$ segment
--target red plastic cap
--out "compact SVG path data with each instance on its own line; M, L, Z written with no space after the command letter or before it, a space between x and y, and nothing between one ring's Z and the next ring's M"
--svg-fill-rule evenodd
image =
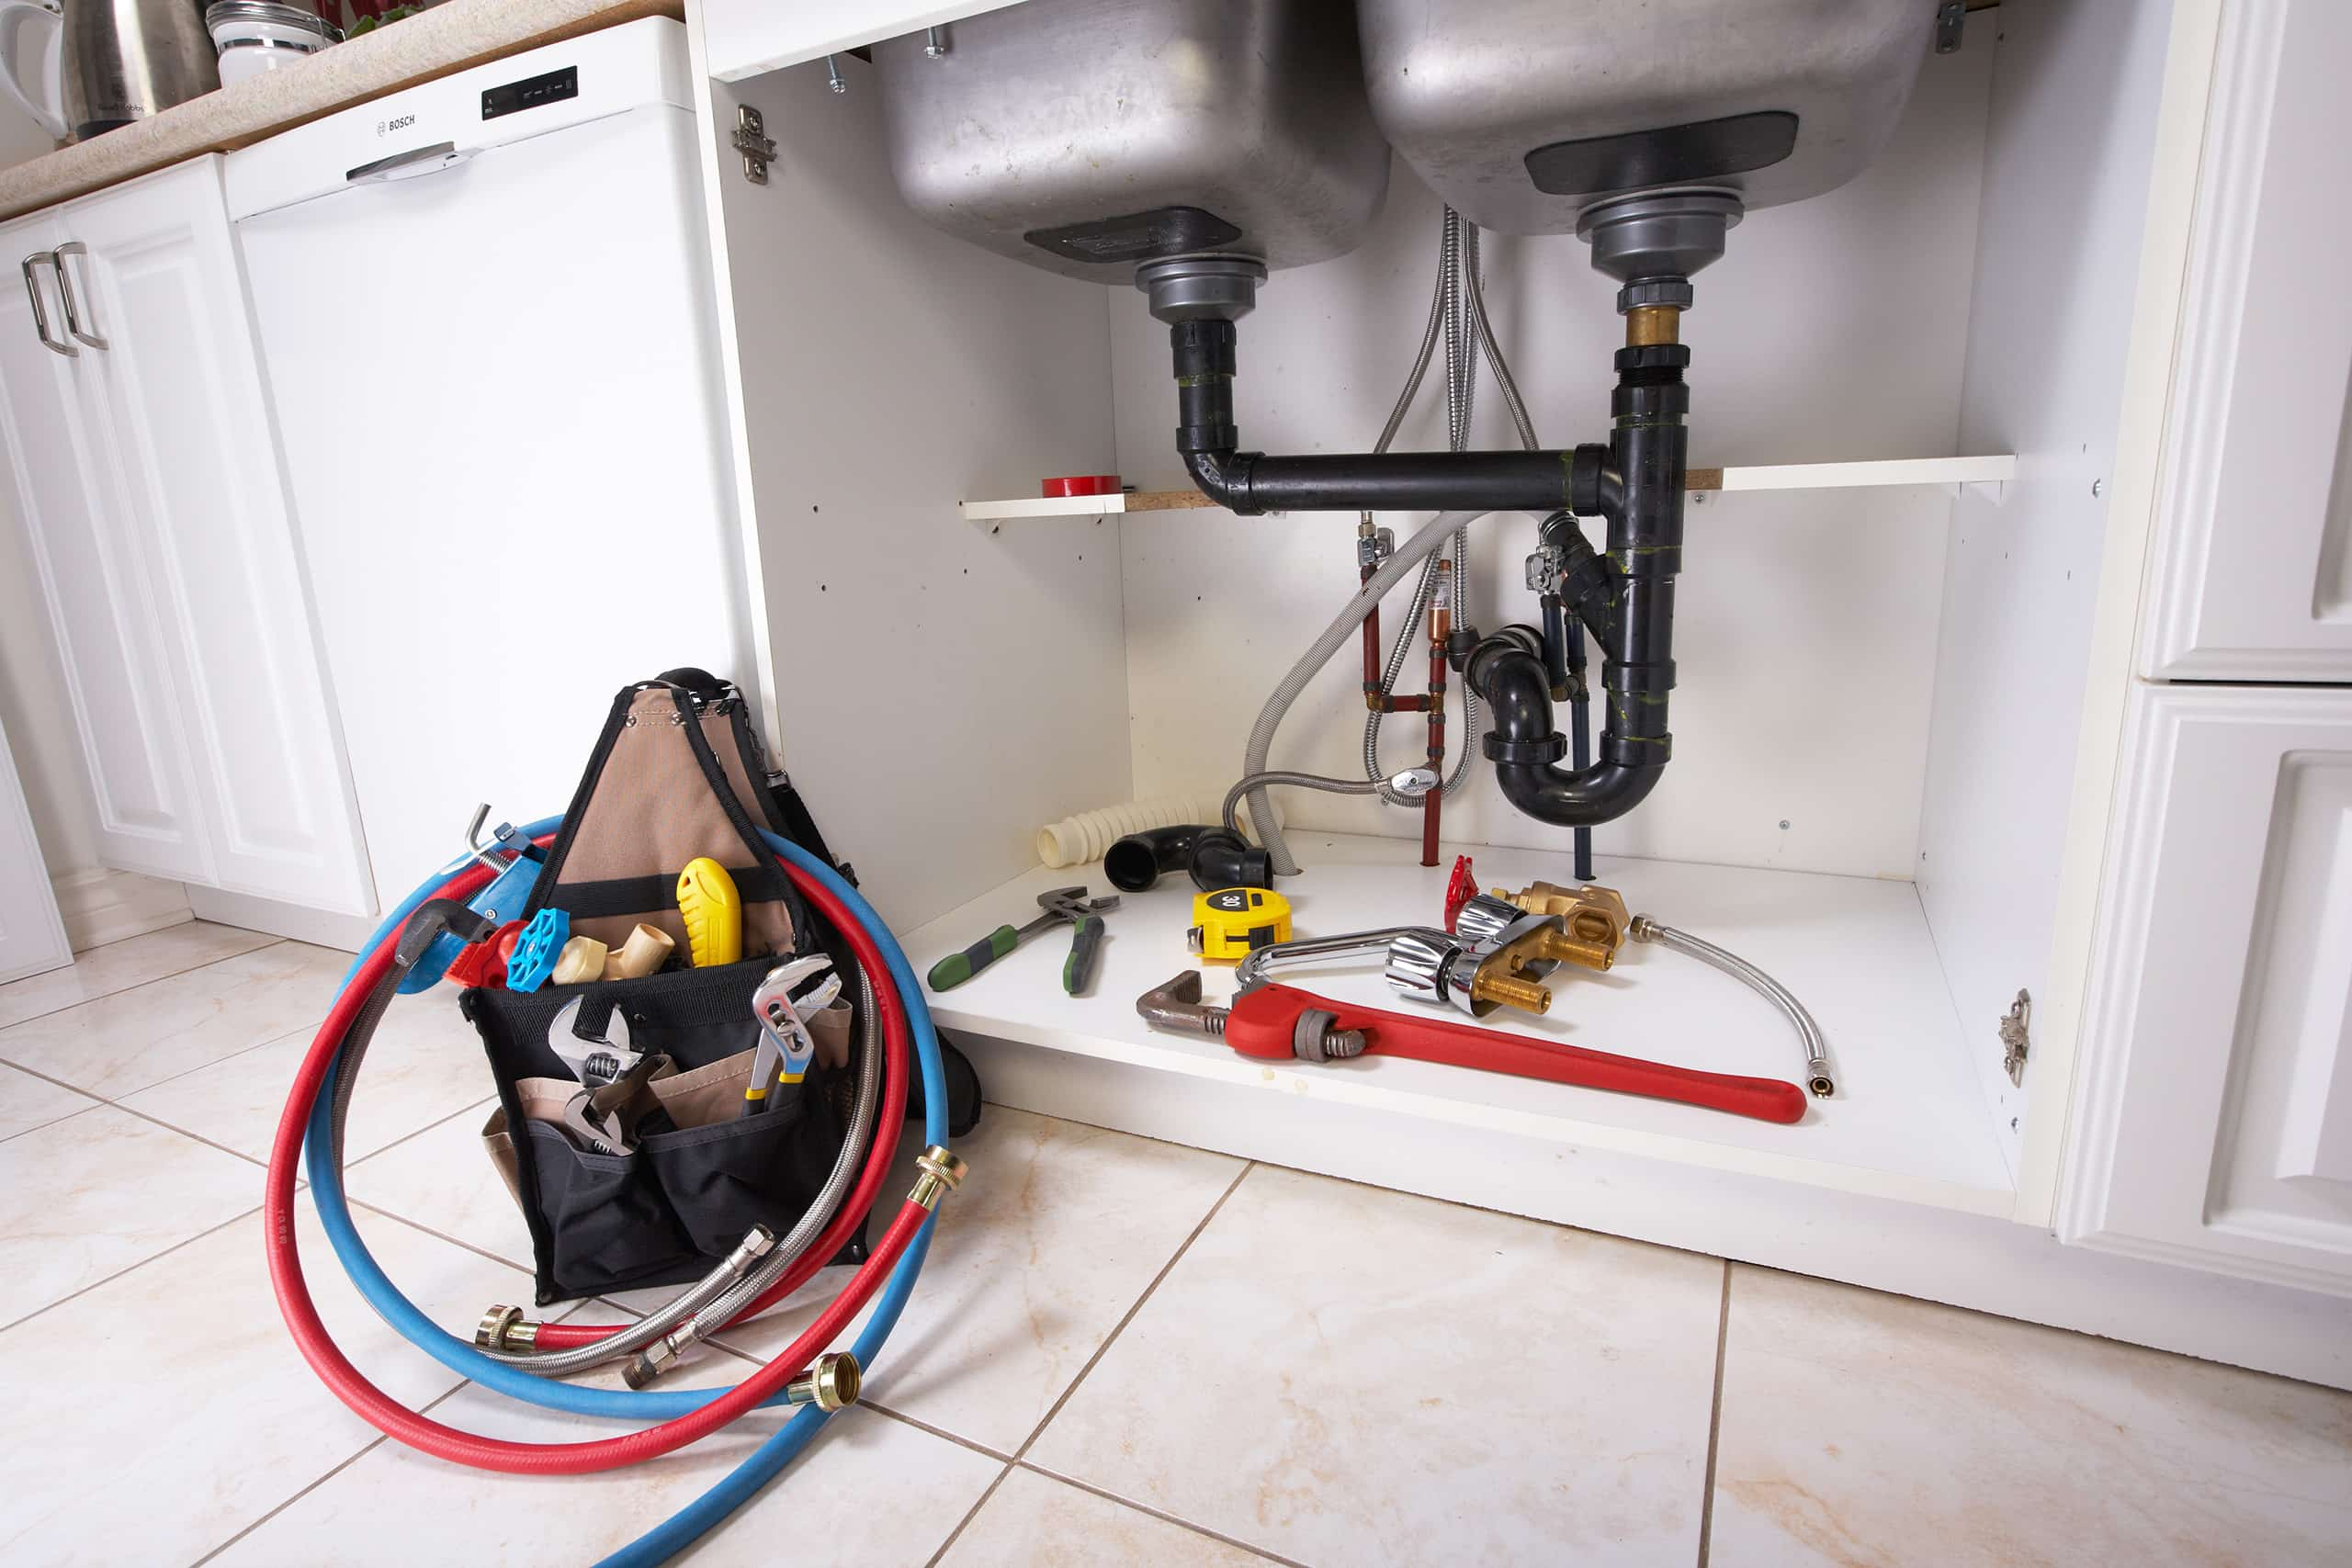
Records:
M1454 931L1460 910L1476 892L1470 855L1457 856L1445 893L1444 912L1444 929L1450 932Z
M1047 478L1043 481L1043 495L1047 498L1055 498L1117 493L1122 488L1121 476L1111 474L1062 476Z

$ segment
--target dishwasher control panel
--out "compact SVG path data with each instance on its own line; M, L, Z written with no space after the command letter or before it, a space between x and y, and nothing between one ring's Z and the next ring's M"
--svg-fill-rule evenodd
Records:
M481 94L481 117L484 120L578 96L579 89L577 67L569 67L486 89Z

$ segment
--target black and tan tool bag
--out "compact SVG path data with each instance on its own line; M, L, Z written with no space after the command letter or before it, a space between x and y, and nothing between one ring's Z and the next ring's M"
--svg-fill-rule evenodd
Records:
M460 1006L483 1040L500 1101L483 1136L531 1231L538 1303L699 1278L761 1223L781 1235L808 1209L842 1147L854 1099L855 967L838 934L815 919L758 835L764 826L830 863L831 857L787 784L768 775L761 745L735 689L697 671L678 671L619 693L525 911L565 910L572 934L594 936L616 950L639 921L664 929L676 943L670 968L645 976L516 991L491 986L466 990ZM751 998L768 970L786 958L826 951L842 976L842 998L810 1021L819 1056L801 1083L775 1085L763 1109L748 1110L744 1095L759 1035ZM602 1033L616 1010L626 1020L631 1049L667 1059L648 1079L624 1087L612 1105L631 1131L625 1152L607 1152L567 1122L566 1109L584 1087L548 1043L560 1010L577 998L582 1024ZM732 876L743 902L741 961L694 968L674 895L679 870L699 856L718 861Z

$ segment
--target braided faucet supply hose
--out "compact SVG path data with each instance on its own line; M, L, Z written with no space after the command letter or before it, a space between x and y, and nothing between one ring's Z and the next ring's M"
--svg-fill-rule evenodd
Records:
M786 1351L737 1388L639 1393L569 1387L504 1365L434 1325L384 1278L352 1227L333 1134L333 1109L345 1037L389 975L397 983L392 949L405 919L428 897L465 898L489 880L486 870L468 865L413 894L384 924L371 952L357 964L304 1060L273 1145L266 1193L266 1238L274 1289L297 1346L337 1397L383 1431L425 1452L489 1469L521 1473L577 1473L611 1468L673 1450L781 1394L880 1288L882 1298L854 1349L863 1364L877 1354L905 1303L928 1246L933 1216L922 1202L906 1201L848 1289ZM445 1426L399 1405L360 1375L327 1337L303 1280L292 1220L293 1167L307 1137L312 1190L331 1242L364 1297L395 1329L446 1365L492 1389L556 1409L628 1419L669 1417L652 1427L592 1442L540 1445L498 1441ZM887 1174L896 1125L904 1116L909 1055L916 1055L924 1084L927 1140L944 1147L946 1095L937 1041L905 956L868 904L821 863L773 834L763 835L797 888L840 931L865 973L888 979L874 989L886 1052L885 1122L859 1187L796 1268L738 1315L746 1317L791 1290L830 1258L864 1214ZM812 1438L829 1415L809 1405L701 1499L608 1561L632 1564L660 1562L689 1544L752 1495ZM537 838L557 825L550 819L526 829Z

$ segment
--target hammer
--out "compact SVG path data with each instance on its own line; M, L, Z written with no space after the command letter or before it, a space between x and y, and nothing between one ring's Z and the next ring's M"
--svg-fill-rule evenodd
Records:
M1155 1028L1219 1038L1240 1055L1263 1059L1322 1063L1332 1059L1385 1055L1679 1101L1773 1122L1795 1122L1806 1113L1804 1091L1786 1081L1693 1070L1419 1016L1377 1010L1271 983L1238 995L1230 1008L1204 1004L1200 973L1187 969L1137 998L1137 1013Z
M930 988L938 993L960 985L1012 952L1025 938L1057 923L1067 922L1076 926L1071 950L1064 966L1063 984L1067 995L1080 995L1091 979L1104 927L1099 912L1115 908L1121 900L1115 896L1089 900L1083 884L1041 893L1036 900L1046 912L1018 929L1005 923L960 953L952 953L935 963L925 978Z

